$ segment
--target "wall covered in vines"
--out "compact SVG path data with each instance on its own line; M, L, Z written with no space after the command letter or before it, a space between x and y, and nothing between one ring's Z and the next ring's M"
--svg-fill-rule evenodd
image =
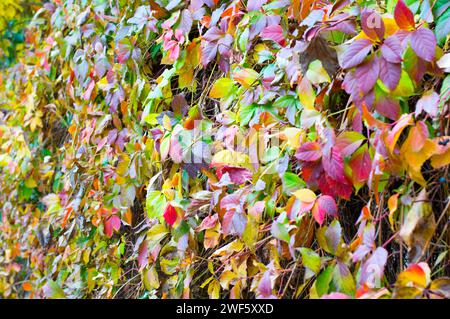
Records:
M0 1L0 32L13 31L2 37L0 75L0 297L13 298L449 298L450 136L450 2L443 0L404 1L230 0L54 0L22 9L25 3ZM28 12L26 23L12 29L11 20L20 20L20 13Z

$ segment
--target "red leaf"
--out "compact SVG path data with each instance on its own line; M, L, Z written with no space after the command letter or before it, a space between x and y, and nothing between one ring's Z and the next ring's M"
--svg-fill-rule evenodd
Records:
M372 48L372 41L365 39L361 39L353 42L347 49L343 55L342 60L342 68L348 69L358 65L363 62L369 52Z
M352 170L352 179L354 184L358 184L360 185L367 181L369 177L371 169L372 163L370 155L366 146L361 147L354 155L350 161L349 165Z
M394 11L394 17L396 22L400 29L411 30L415 28L414 16L412 12L411 11L402 0L398 1Z
M402 61L402 57L403 49L400 41L396 35L392 35L394 36L391 36L386 39L381 47L381 53L383 58L388 61L392 63L399 63Z
M315 142L307 142L303 144L302 144L300 148L296 151L295 157L300 160L310 162L315 161L321 158L322 156L321 148L319 143Z
M339 151L336 147L333 147L329 153L323 156L322 160L322 164L325 172L333 179L339 182L345 183L344 168L343 170L344 165L342 157Z
M335 197L335 196L339 196L348 200L350 197L352 193L352 186L345 180L344 182L336 181L326 174L325 174L319 178L318 181L320 189L321 190L323 194L329 195Z
M411 47L418 56L426 61L430 62L434 60L435 56L436 48L436 38L434 34L430 29L425 28L421 28L411 33Z
M387 61L383 58L381 58L380 61L380 73L379 75L382 82L391 90L395 90L399 82L401 75L401 64L399 63L392 63Z
M279 25L270 25L265 28L261 33L261 38L263 39L267 39L272 40L283 46L285 45L285 38L283 34L283 30L281 26Z
M121 225L121 221L119 217L116 215L111 215L104 220L104 231L106 236L110 238L112 237L114 230L117 231L119 230Z
M381 40L384 38L385 28L383 20L379 14L372 10L365 9L361 14L361 26L365 34L370 38L374 40Z
M174 224L177 218L177 214L176 210L172 205L168 204L164 212L163 216L166 222L171 226Z
M318 225L322 225L326 215L335 216L337 216L337 206L335 201L332 196L326 195L322 195L317 199L315 204L313 208L312 207L312 212L314 219L320 224Z

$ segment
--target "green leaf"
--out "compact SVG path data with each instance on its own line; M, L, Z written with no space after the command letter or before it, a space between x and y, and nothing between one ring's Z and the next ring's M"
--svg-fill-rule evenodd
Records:
M337 291L350 295L354 295L356 290L356 285L353 277L352 274L346 265L340 262L338 262L334 269L332 281L337 290Z
M64 299L67 297L66 296L64 292L60 286L54 281L53 280L49 280L42 288L44 293L47 297L47 298L54 299Z
M332 278L335 266L333 265L329 265L319 274L314 284L315 293L317 294L317 297L321 297L323 295L328 293L329 292L329 288Z
M436 26L434 31L439 45L443 45L447 37L450 33L450 6L443 14L436 19Z
M306 187L306 183L296 174L291 172L286 172L283 177L282 179L283 191L284 192L289 195L296 190Z
M303 265L309 269L316 274L320 271L321 265L321 260L320 256L311 249L309 248L302 247L301 249L300 247L300 253L301 251Z
M147 192L146 201L146 208L147 214L149 218L157 218L161 221L162 221L162 217L166 206L166 200L164 194L160 191L154 190L156 191L151 191Z
M232 79L228 78L219 78L214 84L210 92L209 91L209 96L212 98L222 98L228 96L234 85L234 81Z

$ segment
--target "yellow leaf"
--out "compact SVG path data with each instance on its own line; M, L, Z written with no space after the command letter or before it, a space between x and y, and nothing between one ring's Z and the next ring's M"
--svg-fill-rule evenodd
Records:
M427 263L422 262L418 264L412 264L405 270L399 274L397 280L396 284L399 286L416 286L421 288L425 288L430 280L430 269Z
M304 189L300 189L292 193L293 195L301 201L307 203L312 203L316 198L317 197L315 193L309 189L303 188Z
M172 129L172 127L171 122L169 117L165 114L163 117L163 127L167 130L171 131Z
M393 218L394 214L398 207L398 200L399 194L395 194L391 196L390 197L388 200L389 216L389 221L392 229L394 229L394 222Z
M315 98L316 100L316 95L312 86L309 80L305 77L303 77L303 78L298 86L297 90L300 102L305 108L310 110L314 110Z
M208 289L208 293L210 298L213 299L218 299L220 296L220 283L216 280L214 280L209 284Z
M434 144L435 142L436 147L434 155L431 158L431 165L435 168L440 168L442 167L450 164L450 136L442 136L444 137L440 137L433 139ZM443 144L446 143L445 145Z
M284 129L281 133L282 133L282 137L283 137L287 140L290 145L295 149L299 148L301 144L301 135L303 132L303 130L296 128L292 127Z
M25 181L25 186L28 188L35 188L37 186L37 182L31 177L29 178Z
M411 178L422 186L426 186L426 182L421 173L421 168L424 163L435 153L435 143L428 139L425 142L423 147L419 151L415 152L413 150L414 145L413 136L411 133L403 144L400 152L403 158L403 162L406 166L409 174Z
M230 150L222 150L215 154L212 159L211 165L214 166L225 166L223 165L238 167L242 167L252 169L252 165L251 164L250 159L247 155L243 153Z
M214 84L209 94L210 98L221 98L227 96L232 88L234 84L234 80L227 78L219 78Z

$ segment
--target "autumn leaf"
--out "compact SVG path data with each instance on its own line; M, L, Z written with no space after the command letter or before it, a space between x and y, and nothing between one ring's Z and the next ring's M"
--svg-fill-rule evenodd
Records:
M261 33L260 35L262 39L268 39L273 41L277 43L282 46L284 46L286 42L285 38L283 34L283 30L281 26L274 24L276 25L271 25L264 28Z
M412 32L411 37L411 47L417 55L426 61L430 62L434 60L435 56L436 48L436 38L434 34L430 29L426 28L420 28Z
M412 262L417 262L424 255L435 230L436 224L432 208L428 200L427 192L424 188L415 199L411 208L408 212L401 227L399 234L402 239L404 240L408 247L409 257Z
M414 16L410 9L407 7L403 0L399 0L396 5L395 8L394 13L394 17L397 24L401 29L407 30L411 30L415 28Z
M209 96L212 98L222 98L228 95L233 87L234 85L234 81L228 78L221 78L216 81L213 86L210 92L209 91Z
M233 79L247 89L248 89L257 84L257 81L260 77L258 73L252 69L248 68L239 68L233 72Z
M345 52L342 58L342 62L341 64L343 68L348 69L356 66L362 63L372 48L372 43L370 40L363 39L357 40L352 43Z

